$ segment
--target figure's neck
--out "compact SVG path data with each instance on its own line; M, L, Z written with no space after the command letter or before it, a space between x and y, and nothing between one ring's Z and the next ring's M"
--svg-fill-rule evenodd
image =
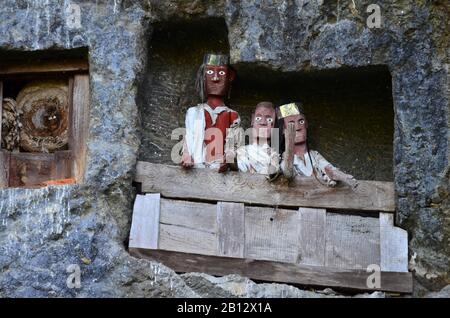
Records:
M207 102L208 105L213 109L220 106L224 106L224 100L223 96L215 95L208 95Z
M305 153L307 153L308 150L306 142L302 143L295 144L294 149L294 154L298 156L299 158L303 160Z

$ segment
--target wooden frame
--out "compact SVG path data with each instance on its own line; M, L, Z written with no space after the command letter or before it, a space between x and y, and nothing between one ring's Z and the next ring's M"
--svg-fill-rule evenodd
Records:
M68 80L69 94L69 151L57 151L53 154L35 153L11 153L1 149L0 160L0 188L23 186L41 186L47 181L70 178L77 183L83 182L85 169L86 155L86 146L88 137L90 92L89 87L88 62L84 60L71 60L62 62L48 61L37 64L23 63L16 63L0 64L0 117L2 113L2 107L4 82L10 77L15 79L24 77L24 79L37 78L49 73L55 75L61 74ZM30 166L31 170L39 166L47 167L49 177L44 176L29 178L34 180L27 184L11 178L16 174L11 174L11 170L16 171L18 162Z
M83 59L76 59L78 60L55 61L41 61L38 63L32 64L34 63L13 62L12 61L0 63L0 76L11 75L25 74L44 73L53 73L70 72L83 73L89 71L89 65L87 60Z
M412 275L408 271L407 232L394 226L392 212L366 211L351 214L333 210L301 207L294 209L288 209L275 206L250 205L244 202L204 201L191 201L192 193L197 194L190 184L180 183L177 192L186 195L176 199L167 197L168 188L160 183L161 178L151 183L157 190L163 189L164 193L150 193L136 197L129 243L129 250L132 255L159 261L179 272L200 271L215 275L223 275L235 273L259 280L329 287L336 287L359 290L379 290L406 293L412 292ZM366 281L372 273L366 271L371 268L378 268L381 277L381 288L372 288ZM157 168L162 174L167 169L174 171L179 168L150 164L146 167ZM241 179L229 175L221 176L225 184ZM216 172L203 170L203 177L210 175L213 180ZM149 177L145 175L144 182L149 182Z

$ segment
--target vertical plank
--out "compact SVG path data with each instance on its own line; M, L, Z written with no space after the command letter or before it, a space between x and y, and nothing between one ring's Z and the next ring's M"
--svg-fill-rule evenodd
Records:
M0 188L4 188L8 187L9 183L8 177L9 167L9 153L5 152L1 150L1 140L0 141ZM0 139L1 139L2 127L2 117L3 97L3 83L4 82L0 81Z
M299 256L299 263L301 264L317 266L325 266L326 230L326 209L299 208Z
M132 248L158 249L159 230L160 208L160 193L155 194L137 195L134 205L133 211L132 224L130 234L129 247Z
M245 237L244 233L245 229L244 208L244 203L222 202L217 202L217 217L218 239L218 243L217 252L219 256L240 257L244 257L244 253Z
M381 270L391 272L408 272L408 243L407 232L400 228L394 226L393 214L384 213L380 213L380 241L381 263Z
M0 139L1 139L2 133L2 124L3 112L3 83L4 82L0 81ZM0 150L1 148L1 140L0 141Z
M379 219L372 217L364 217L356 215L331 213L327 212L326 219L326 249L325 266L344 269L367 269L367 266L373 264L380 265L380 242Z
M274 208L256 207L245 207L245 258L276 261L292 263L298 263L299 254L298 241L298 225L299 219L297 210L291 210Z
M73 99L72 106L71 129L70 147L73 153L74 161L73 176L76 178L77 182L83 182L84 176L86 157L86 147L88 135L89 123L89 103L90 99L89 80L89 75L85 74L75 75L73 81Z
M9 180L10 160L10 152L4 150L0 150L0 188L5 188L9 186Z
M54 165L55 163L54 175L52 175L52 179L54 180L70 178L71 177L72 159L71 151L70 150L68 151L56 151L54 154L55 156L55 160Z

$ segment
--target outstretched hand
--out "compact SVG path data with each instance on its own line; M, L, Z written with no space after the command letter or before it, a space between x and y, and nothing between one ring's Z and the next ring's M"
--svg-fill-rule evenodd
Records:
M194 165L193 159L191 155L190 154L186 152L187 153L183 153L182 158L181 164L183 168L188 169L192 168Z

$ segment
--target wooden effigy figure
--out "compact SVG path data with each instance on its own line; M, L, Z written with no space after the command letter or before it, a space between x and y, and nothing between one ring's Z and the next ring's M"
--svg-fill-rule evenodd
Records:
M249 145L239 147L237 151L237 163L239 171L244 172L256 173L275 177L279 170L279 153L271 147L271 141L273 128L275 128L276 120L276 113L274 105L270 102L262 102L257 104L256 108L252 116L252 128L251 141Z
M340 181L346 183L354 189L358 184L357 180L352 175L344 173L327 161L318 151L308 149L307 136L308 123L303 109L299 103L291 103L280 106L277 111L280 122L280 127L284 133L285 141L285 150L282 157L281 168L284 175L288 178L292 178L296 175L302 175L308 177L315 177L319 182L328 186L333 187Z
M225 172L228 168L228 164L224 158L228 148L231 153L234 148L233 141L235 132L240 124L240 118L238 113L229 108L225 104L225 99L229 93L231 85L236 76L234 69L229 64L229 58L227 55L215 54L206 54L197 74L196 87L200 95L202 102L196 106L189 108L186 115L186 132L181 163L184 168L207 168L216 169L220 172Z

